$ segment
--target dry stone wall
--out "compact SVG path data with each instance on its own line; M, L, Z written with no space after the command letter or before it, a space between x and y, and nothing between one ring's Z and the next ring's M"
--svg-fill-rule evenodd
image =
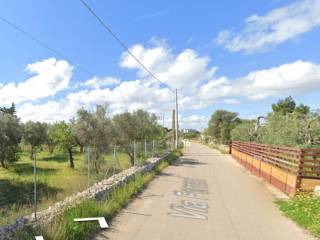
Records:
M87 199L91 199L104 200L113 188L117 187L125 183L136 174L150 171L156 167L159 163L169 155L167 152L164 156L157 158L151 158L145 161L143 165L137 166L132 167L99 182L90 187L83 191L68 197L62 201L58 202L52 206L45 210L41 211L37 213L37 221L34 221L34 216L32 215L27 216L16 219L14 223L9 225L0 226L0 240L12 240L15 233L30 224L34 226L50 224L54 219L58 216L68 207L74 206Z

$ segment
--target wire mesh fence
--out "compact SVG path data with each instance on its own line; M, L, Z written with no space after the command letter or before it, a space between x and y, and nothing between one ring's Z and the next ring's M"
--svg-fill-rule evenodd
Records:
M34 159L30 159L30 152L22 152L20 160L7 169L0 169L0 225L5 224L12 223L15 218L31 214L35 211L35 202L37 205L37 212L47 208L54 203L62 200L69 196L85 189L93 184L133 166L141 166L147 159L160 156L171 149L170 142L163 140L147 140L135 141L129 144L105 148L89 147L85 147L82 152L78 149L74 149L72 156L74 162L75 168L73 169L69 167L70 156L68 153L54 152L50 153L47 148L37 152L37 163L36 172L34 172ZM34 178L36 175L36 196L35 193Z

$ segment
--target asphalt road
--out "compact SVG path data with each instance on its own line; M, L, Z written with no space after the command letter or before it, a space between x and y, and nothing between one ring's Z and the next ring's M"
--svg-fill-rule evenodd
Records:
M284 195L264 183L259 179L253 176L229 156L218 152L200 144L193 143L187 149L185 154L176 165L169 167L149 185L147 189L114 219L109 230L100 232L96 239L127 240L233 240L309 240L313 238L307 234L288 219L281 214L273 202L276 197L284 197Z

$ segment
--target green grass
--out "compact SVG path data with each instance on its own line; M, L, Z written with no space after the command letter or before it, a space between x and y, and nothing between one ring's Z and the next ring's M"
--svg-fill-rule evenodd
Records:
M46 208L56 202L62 200L68 196L85 189L88 184L87 171L85 161L84 154L78 153L74 153L75 169L69 168L68 158L66 154L57 153L51 154L48 152L43 151L38 154L37 159L38 204L40 209ZM0 224L11 223L17 217L27 215L32 212L33 192L33 162L29 157L29 153L25 152L20 154L20 160L12 165L9 165L7 169L0 168ZM112 155L104 155L104 159L99 175L91 170L90 184L99 180L112 174ZM123 153L118 153L118 159L117 172L130 167L130 161L128 156Z
M44 236L46 240L55 240L59 239L68 240L82 240L89 239L96 234L99 229L97 223L90 222L84 223L74 223L74 218L78 218L92 216L104 216L108 222L124 207L128 204L131 199L142 191L150 181L154 178L156 174L160 172L171 163L177 159L181 155L179 151L176 151L158 165L153 171L143 174L138 174L128 182L120 187L113 190L105 201L87 200L74 207L67 209L61 216L56 219L54 224L35 230L28 228L21 232L15 237L19 240L25 240L30 239L36 234Z
M300 194L296 196L291 199L285 201L285 200L278 201L276 202L283 213L299 225L313 234L318 237L320 237L320 198L316 197L309 193L310 194L304 193L306 194Z

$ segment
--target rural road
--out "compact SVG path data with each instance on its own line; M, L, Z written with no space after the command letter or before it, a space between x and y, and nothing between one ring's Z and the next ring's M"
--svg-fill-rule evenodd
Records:
M147 189L114 219L109 230L100 232L96 240L108 239L115 240L194 240L198 239L205 240L301 240L314 239L281 214L274 203L275 195L282 196L282 194L271 188L266 186L262 181L248 173L245 169L229 156L207 147L193 142L187 149L184 156L173 166L169 167L149 185Z

